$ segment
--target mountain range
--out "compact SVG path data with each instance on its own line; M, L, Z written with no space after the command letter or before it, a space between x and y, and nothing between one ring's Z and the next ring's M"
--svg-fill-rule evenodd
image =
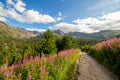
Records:
M31 31L25 30L27 29L19 28L15 28L6 24L7 23L1 22L0 23L0 39L7 38L5 39L16 38L20 39L27 38L34 38L43 37L43 36L45 32ZM64 33L63 31L59 30L55 30L53 31L55 35L61 36L68 35L72 36L76 38L80 38L93 39L106 39L116 36L120 36L120 30L106 30L94 33L89 33L75 32Z
M113 37L118 36L120 35L120 30L104 30L99 32L93 33L86 33L76 32L72 32L68 33L69 35L79 38L84 38L88 39L86 38L91 39L108 39Z
M120 30L104 30L99 32L93 33L86 33L78 32L74 32L64 33L64 32L60 30L57 30L53 31L55 34L65 36L63 35L68 35L72 36L76 38L80 38L91 39L100 39L98 40L103 39L108 39L116 36L120 36Z

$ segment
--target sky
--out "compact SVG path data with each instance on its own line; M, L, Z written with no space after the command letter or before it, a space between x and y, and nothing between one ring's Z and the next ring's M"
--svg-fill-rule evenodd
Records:
M0 0L0 21L2 21L14 27L18 27L28 29L26 30L31 30L44 31L48 29L55 30L61 30L65 32L80 32L91 33L98 32L104 30L120 30L120 0Z

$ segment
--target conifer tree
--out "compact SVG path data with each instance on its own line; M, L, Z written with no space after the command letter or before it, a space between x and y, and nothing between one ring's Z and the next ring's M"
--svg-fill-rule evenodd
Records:
M55 38L53 32L49 30L46 30L48 31L44 34L45 42L43 46L43 52L46 54L56 53L57 51L57 50L55 42Z
M63 50L67 49L76 48L77 47L77 43L72 37L67 35L68 36L64 36L61 43L62 47L60 48Z

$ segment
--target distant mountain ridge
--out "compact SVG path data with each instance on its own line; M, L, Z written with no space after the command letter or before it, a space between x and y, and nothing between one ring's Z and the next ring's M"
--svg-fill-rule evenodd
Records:
M107 39L120 35L120 30L106 30L102 31L94 33L86 33L76 32L72 32L68 33L69 35L79 38L84 38L88 39L86 38L91 39Z
M43 37L45 32L31 31L25 30L27 29L19 28L15 28L10 26L5 23L0 21L0 36L1 40L3 38L11 39L9 38L16 38L20 39L27 38L38 38ZM58 36L63 36L68 35L72 36L76 38L80 38L93 39L108 39L115 36L120 36L120 30L106 30L94 33L89 33L75 32L64 33L63 31L59 30L54 30L53 33Z
M62 31L60 30L54 30L54 32L53 30L54 34L61 36L67 35Z

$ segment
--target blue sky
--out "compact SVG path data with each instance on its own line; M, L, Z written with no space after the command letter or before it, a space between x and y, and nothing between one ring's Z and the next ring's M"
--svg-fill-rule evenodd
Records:
M59 29L65 32L75 32L73 31L80 32L89 32L87 33L97 32L102 30L115 29L115 30L120 29L119 26L119 21L120 19L118 18L120 15L120 0L0 0L0 20L5 22L10 25L16 27L27 28L28 30L32 30L36 29L41 30L51 29L56 30L54 29ZM111 25L108 25L109 24Z

